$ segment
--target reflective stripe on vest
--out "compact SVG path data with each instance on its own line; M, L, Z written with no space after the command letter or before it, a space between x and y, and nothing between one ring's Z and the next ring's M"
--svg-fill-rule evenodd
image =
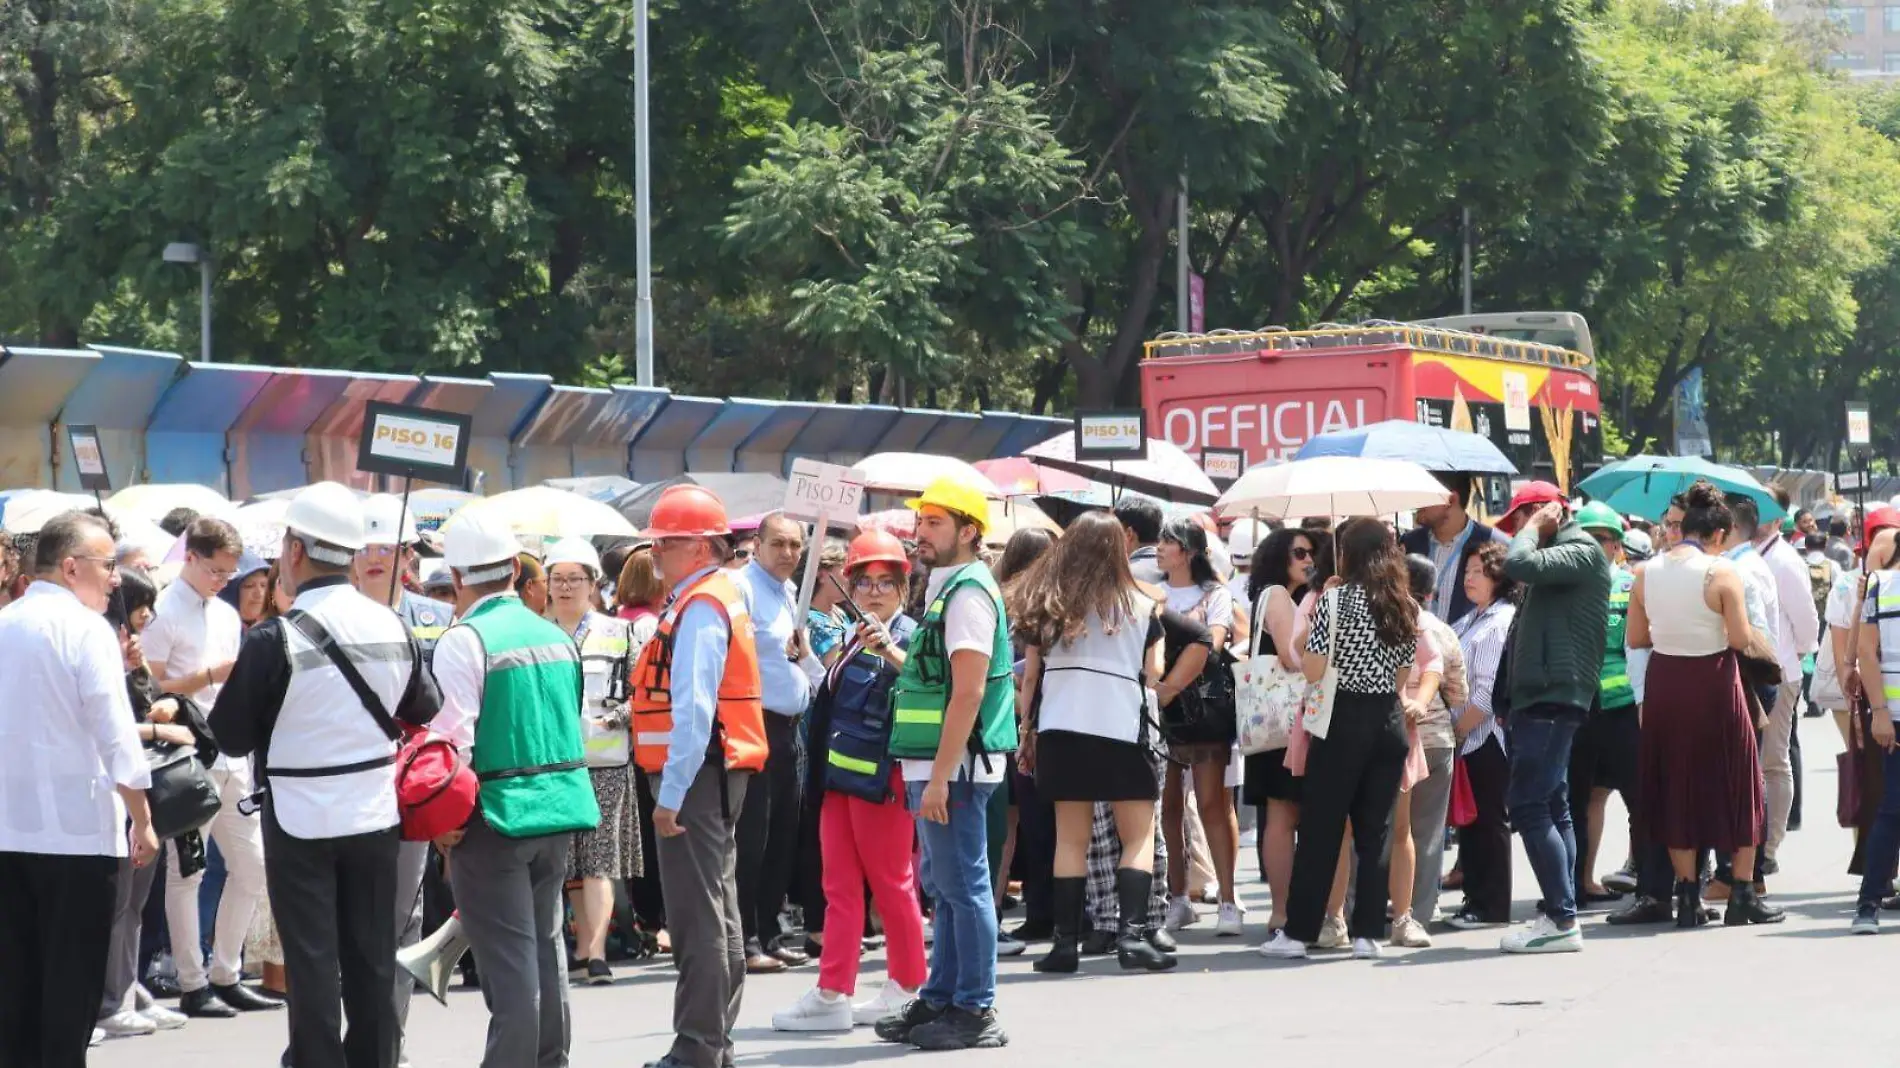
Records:
M643 647L633 670L629 705L635 743L634 762L647 773L662 772L668 758L673 729L671 685L674 633L687 607L697 600L714 606L728 624L727 655L717 694L708 753L718 752L727 770L761 771L768 753L757 649L751 620L741 593L726 572L713 570L676 595L661 616L653 638Z
M975 587L990 598L996 613L989 669L967 746L971 753L1004 753L1017 749L1013 660L1005 608L1000 591L987 567L978 562L962 566L946 580L926 611L893 689L893 725L890 754L904 759L926 759L936 756L951 688L950 657L945 647L943 615L952 597L967 587Z
M846 756L833 749L829 753L829 764L844 770L866 775L878 774L879 766L876 762Z

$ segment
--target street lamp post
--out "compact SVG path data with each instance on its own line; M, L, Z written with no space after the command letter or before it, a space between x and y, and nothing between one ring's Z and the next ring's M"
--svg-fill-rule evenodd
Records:
M636 384L641 387L654 387L653 300L651 286L650 142L648 101L650 20L648 0L635 0L635 123L636 277Z
M163 260L168 263L198 264L200 271L201 292L200 297L200 362L211 362L212 344L211 263L209 257L197 244L185 242L168 243L163 252Z

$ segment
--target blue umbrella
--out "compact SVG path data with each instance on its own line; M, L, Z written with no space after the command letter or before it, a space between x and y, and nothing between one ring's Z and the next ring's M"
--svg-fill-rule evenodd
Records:
M1408 420L1389 420L1352 429L1319 434L1304 444L1294 458L1304 460L1319 457L1356 457L1412 461L1430 471L1504 475L1517 474L1517 468L1489 439L1473 433L1432 426Z
M1768 489L1746 471L1693 457L1639 455L1606 465L1583 480L1576 488L1594 500L1606 503L1619 512L1658 522L1667 510L1671 498L1687 490L1698 478L1707 480L1726 493L1747 495L1757 503L1763 522L1780 520L1787 514Z

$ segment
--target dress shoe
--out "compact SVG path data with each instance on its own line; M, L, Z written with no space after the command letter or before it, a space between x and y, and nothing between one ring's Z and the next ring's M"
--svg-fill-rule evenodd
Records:
M787 969L786 963L776 957L762 953L749 954L746 960L746 970L748 974L768 974L781 972Z
M1606 917L1606 922L1612 925L1635 925L1668 923L1675 917L1671 903L1654 898L1639 896L1632 904L1621 910L1612 913Z
M223 1002L215 991L209 987L185 992L181 997L179 1010L186 1016L196 1018L231 1018L237 1015L238 1010Z
M270 1010L282 1007L285 1002L264 996L252 988L239 984L212 984L211 988L219 999L231 1008L245 1012Z
M769 955L789 966L796 967L810 963L810 956L778 940L774 943Z

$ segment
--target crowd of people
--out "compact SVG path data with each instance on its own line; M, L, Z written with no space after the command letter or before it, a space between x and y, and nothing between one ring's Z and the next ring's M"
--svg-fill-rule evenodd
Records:
M88 1044L252 1012L286 1011L285 1066L397 1066L415 981L397 954L453 921L489 1012L485 1067L567 1064L569 983L612 984L614 960L668 953L678 971L672 1041L658 1068L724 1068L748 976L818 963L812 989L771 1017L782 1031L851 1031L929 1050L1001 1047L996 962L1046 940L1036 973L1070 975L1099 953L1131 972L1174 968L1177 932L1210 916L1217 939L1247 932L1236 883L1249 846L1271 894L1258 953L1278 960L1431 946L1433 929L1499 929L1506 954L1582 950L1581 910L1627 898L1609 924L1772 924L1785 918L1767 899L1780 845L1800 821L1799 710L1833 710L1859 770L1857 933L1877 931L1899 859L1900 511L1867 514L1856 547L1804 514L1763 525L1758 500L1697 482L1653 525L1529 482L1491 526L1471 517L1472 480L1445 474L1445 498L1402 534L1380 518L1217 524L1138 496L993 545L981 492L943 479L910 501L915 531L828 539L782 513L736 531L718 497L694 485L666 490L641 537L604 545L573 537L528 551L502 518L471 514L445 524L425 580L420 537L397 499L319 483L290 502L282 543L254 554L223 519L172 515L183 563L153 566L95 512L69 512L0 552L0 673L14 688L0 725L13 742L0 763L0 1041L24 1065L83 1065ZM1242 751L1235 663L1271 664L1299 699L1282 737ZM405 780L429 745L448 747L467 770L465 809L425 832L460 778L418 801ZM1630 856L1608 873L1599 848L1610 793L1630 812ZM1514 832L1539 886L1530 921L1511 929ZM885 982L860 997L861 955L883 946ZM180 823L179 766L203 795ZM796 579L813 554L820 579L806 608ZM1019 892L1025 920L1007 932L998 919Z

